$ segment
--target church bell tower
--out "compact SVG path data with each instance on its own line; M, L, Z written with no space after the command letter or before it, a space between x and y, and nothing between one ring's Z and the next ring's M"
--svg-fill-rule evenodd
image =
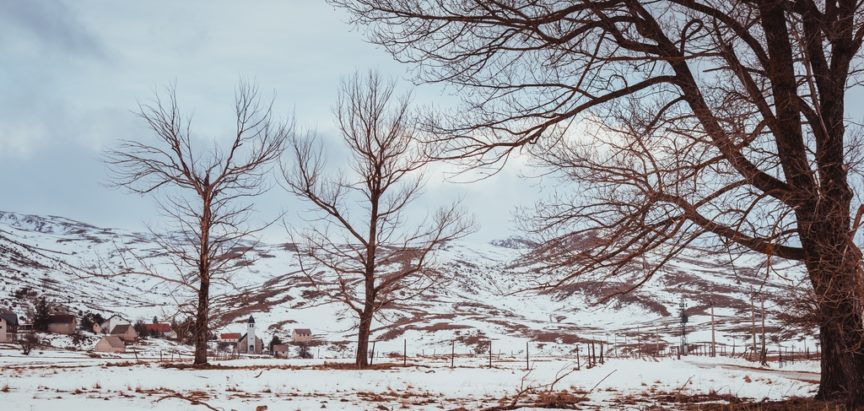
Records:
M247 324L247 353L256 353L256 343L257 339L255 335L255 323L254 319L250 314Z

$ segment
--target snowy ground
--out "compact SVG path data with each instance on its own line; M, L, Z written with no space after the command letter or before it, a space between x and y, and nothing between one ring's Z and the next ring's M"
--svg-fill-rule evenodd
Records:
M97 410L140 409L176 410L199 409L252 410L265 405L269 410L344 409L477 409L498 405L502 399L509 403L521 388L538 387L519 398L522 405L538 400L557 377L564 376L551 389L589 409L643 409L651 404L671 407L669 397L711 394L718 398L727 395L759 401L765 398L774 400L814 394L818 378L818 362L801 362L782 368L762 368L740 359L695 357L654 359L612 359L592 369L573 370L575 364L569 359L549 357L532 360L530 372L526 371L524 358L495 359L493 368L487 368L487 359L480 357L456 357L456 368L450 368L449 358L409 358L409 366L401 367L401 359L392 360L392 367L374 370L333 369L333 360L240 359L213 362L231 369L193 370L161 367L156 357L140 358L141 364L128 354L106 359L91 358L84 352L42 351L25 356L11 349L0 349L0 400L3 410Z

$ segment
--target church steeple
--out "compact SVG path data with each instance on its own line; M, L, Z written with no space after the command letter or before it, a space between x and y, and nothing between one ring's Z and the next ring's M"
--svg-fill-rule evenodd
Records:
M247 353L256 353L256 342L257 340L255 334L255 323L254 319L251 314L247 322Z

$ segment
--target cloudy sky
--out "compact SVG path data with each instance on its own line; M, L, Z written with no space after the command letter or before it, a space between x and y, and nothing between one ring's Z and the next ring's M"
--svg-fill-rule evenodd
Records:
M115 2L102 0L49 0L27 1L0 0L0 52L4 57L0 70L0 199L0 210L64 216L102 226L136 229L161 223L152 200L108 187L106 169L101 160L102 153L122 139L148 138L148 131L134 112L139 101L147 101L158 88L176 82L181 107L192 115L195 134L217 138L230 132L234 89L240 78L252 78L264 94L276 93L276 113L287 115L294 113L298 126L316 130L325 139L336 140L331 112L340 78L355 71L376 70L401 80L401 86L410 86L410 68L396 63L383 50L364 41L364 34L347 24L347 15L319 0L245 1L182 1ZM527 170L515 164L492 178L469 184L447 181L440 175L431 175L424 195L413 212L416 216L460 197L481 228L469 240L478 242L511 236L514 207L533 203L539 182L520 178ZM285 210L290 224L303 224L302 214L309 208L277 187L257 202L260 219L270 218ZM417 104L433 103L445 107L456 100L447 90L423 84L415 89ZM279 237L279 232L270 232L267 237Z

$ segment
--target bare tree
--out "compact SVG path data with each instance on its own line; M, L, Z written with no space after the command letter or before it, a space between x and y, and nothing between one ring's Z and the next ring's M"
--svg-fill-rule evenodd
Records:
M157 198L160 209L175 222L168 233L153 233L164 256L171 260L168 268L146 263L127 267L116 275L136 274L150 276L194 293L196 302L192 303L195 319L194 334L195 354L194 365L207 365L207 338L209 333L211 284L230 281L230 274L243 266L237 263L251 247L246 243L247 237L262 228L249 228L248 219L253 208L249 199L266 191L265 180L273 162L280 157L291 128L288 124L272 121L272 104L263 104L255 87L244 82L239 85L235 98L236 127L232 133L230 143L221 148L217 141L210 147L192 136L191 121L180 112L174 88L169 88L165 99L157 94L154 103L140 106L139 114L156 136L153 141L125 141L116 149L109 152L106 161L112 171L114 184L142 195L163 191Z
M492 164L523 148L579 189L576 195L562 195L540 205L537 223L552 239L549 257L570 271L556 282L561 285L585 273L635 277L634 287L643 284L672 258L695 242L713 238L720 247L752 250L770 257L801 261L813 287L823 353L818 399L843 397L855 405L864 405L864 307L860 250L855 240L863 212L854 190L860 159L860 141L846 118L846 91L859 83L858 59L864 32L861 1L768 0L572 1L382 0L330 0L352 12L359 24L369 25L371 40L384 46L400 60L417 65L420 79L453 84L465 91L466 107L450 121L445 117L432 122L450 158L472 158L475 164ZM646 272L638 267L646 256L654 256ZM592 247L575 250L588 236ZM579 134L573 125L588 125Z
M364 77L358 74L342 82L335 114L343 142L349 149L352 162L350 171L342 170L335 178L326 178L322 150L313 138L292 139L293 167L283 168L287 188L296 195L312 203L326 223L301 234L299 256L303 273L329 298L344 304L359 317L356 365L361 368L368 365L368 347L373 319L396 302L414 299L437 283L439 275L430 265L433 253L448 242L466 234L473 226L463 216L455 204L437 211L429 224L423 223L414 230L406 228L404 212L407 205L420 196L422 184L421 169L429 162L418 146L409 106L409 96L395 97L395 83L384 81L376 72Z

